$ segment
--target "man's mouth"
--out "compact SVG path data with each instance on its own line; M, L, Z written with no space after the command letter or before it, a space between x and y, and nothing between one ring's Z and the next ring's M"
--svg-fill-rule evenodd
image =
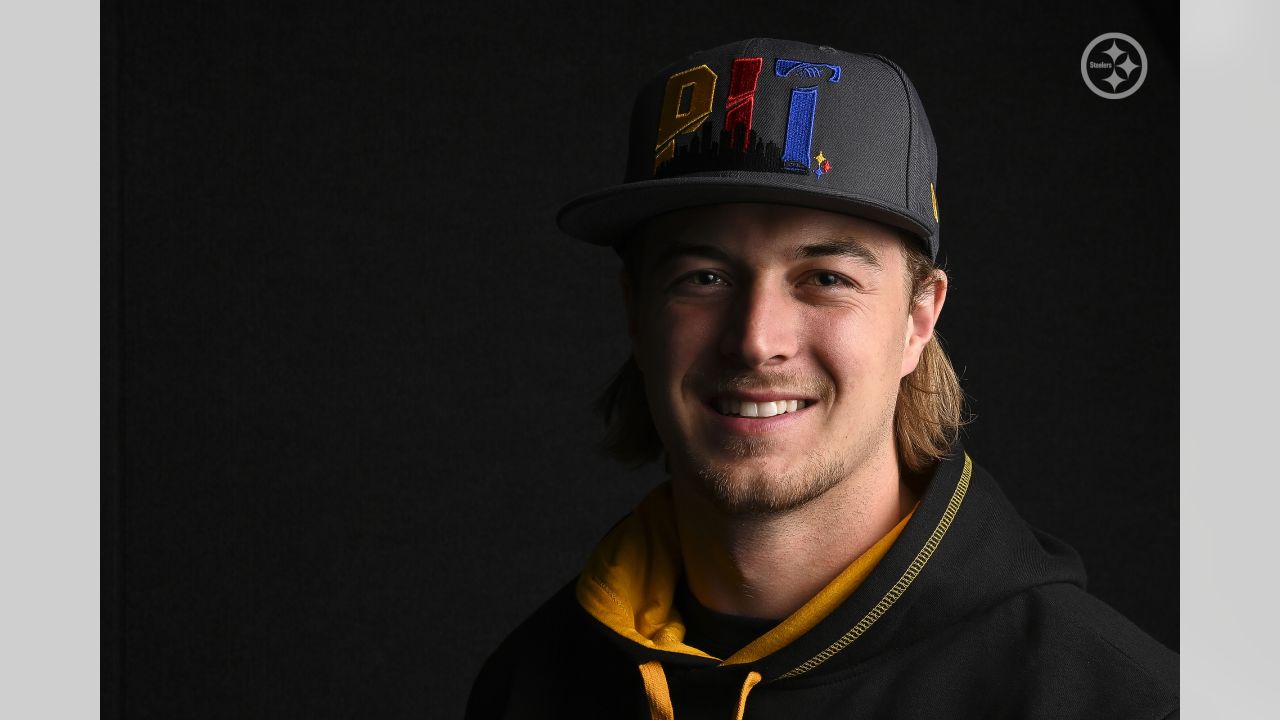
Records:
M726 397L713 399L712 404L722 415L742 417L765 418L804 409L811 401L795 398L756 402Z

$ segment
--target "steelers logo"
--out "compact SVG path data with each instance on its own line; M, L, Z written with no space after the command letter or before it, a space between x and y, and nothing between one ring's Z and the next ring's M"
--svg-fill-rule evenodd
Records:
M1099 35L1088 44L1081 57L1081 73L1087 87L1097 95L1106 99L1123 99L1133 94L1141 87L1148 73L1147 58L1143 49L1138 42L1126 34L1113 32Z

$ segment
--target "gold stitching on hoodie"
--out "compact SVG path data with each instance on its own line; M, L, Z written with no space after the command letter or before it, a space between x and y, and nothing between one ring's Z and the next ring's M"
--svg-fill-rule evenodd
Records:
M881 617L890 609L907 589L931 557L951 524L967 491L972 470L971 460L966 452L962 474L943 514L933 532L899 579L871 610L851 629L840 638L806 662L779 677L781 679L796 677L817 667L853 642L862 635Z
M625 612L630 610L630 606L621 599L607 583L597 576L593 574L589 578L612 599L616 603L619 608Z

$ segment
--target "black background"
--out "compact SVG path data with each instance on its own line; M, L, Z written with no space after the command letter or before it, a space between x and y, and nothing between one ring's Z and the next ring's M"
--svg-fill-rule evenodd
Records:
M601 431L588 406L627 353L613 253L567 240L551 220L564 200L620 179L632 93L657 70L691 51L750 36L784 37L885 54L906 68L921 94L938 140L942 252L953 282L940 327L977 415L964 440L1031 523L1065 539L1084 555L1092 590L1171 648L1178 649L1177 352L1177 12L1121 3L1034 8L1018 4L651 2L635 4L120 3L104 5L103 52L103 569L103 715L135 718L458 717L481 660L520 619L575 573L595 540L661 476L657 468L625 473L591 448ZM1127 32L1145 46L1150 74L1138 93L1119 102L1099 99L1082 84L1079 54L1097 34Z

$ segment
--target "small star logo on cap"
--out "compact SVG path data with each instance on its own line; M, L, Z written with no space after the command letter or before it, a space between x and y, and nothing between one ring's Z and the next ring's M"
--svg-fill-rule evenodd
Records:
M814 158L818 164L818 166L814 171L816 176L820 177L822 176L831 170L832 166L828 159L824 155L823 151L820 150L818 154Z

